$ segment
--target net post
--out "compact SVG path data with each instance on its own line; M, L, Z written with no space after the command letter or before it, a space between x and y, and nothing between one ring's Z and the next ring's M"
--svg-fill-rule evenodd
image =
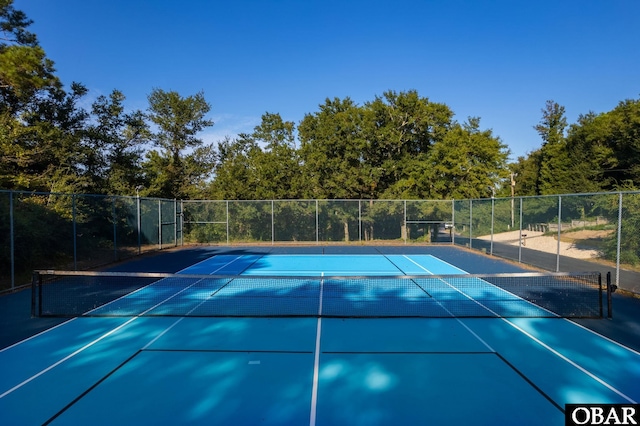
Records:
M606 284L607 288L607 317L608 319L612 319L612 294L614 290L612 287L611 282L611 271L607 272Z
M603 319L604 314L603 313L603 305L602 298L603 294L602 283L602 277L601 273L598 273L598 288L599 298L598 296L599 304L599 317Z

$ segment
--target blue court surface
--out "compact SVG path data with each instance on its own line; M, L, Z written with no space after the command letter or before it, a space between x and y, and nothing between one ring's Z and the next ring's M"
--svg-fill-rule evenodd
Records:
M192 312L219 297L232 298L238 289L223 283L177 289L163 296L166 304L141 307L143 312L155 311L158 315L81 316L0 351L0 425L172 424L243 425L351 425L448 424L563 425L565 403L638 403L640 399L640 354L566 319L510 316L458 317L453 305L446 302L453 291L494 312L488 302L518 298L493 286L451 289L448 283L424 289L418 284L394 291L394 298L432 305L443 312L435 318L391 317L352 318L329 315L332 309L358 309L358 296L369 288L344 289L344 282L327 279L318 292L317 314L287 317L163 316L179 299L181 306L193 299ZM203 275L329 277L465 274L464 265L455 265L427 254L387 255L377 254L343 255L317 254L231 253L212 256L178 272L187 275ZM128 298L167 290L151 285L114 302L115 306ZM303 280L285 295L291 299L311 286ZM530 309L530 302L516 300Z

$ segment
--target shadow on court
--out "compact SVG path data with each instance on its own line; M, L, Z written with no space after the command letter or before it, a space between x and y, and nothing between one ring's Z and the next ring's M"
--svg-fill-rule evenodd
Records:
M175 273L215 255L262 255L267 253L286 254L430 254L459 267L470 273L511 273L529 270L511 262L452 246L315 246L253 247L200 247L179 249L149 254L116 264L103 269L107 271L132 272L158 272ZM59 318L31 318L31 292L28 288L17 292L0 296L0 348L4 348L63 322L67 320ZM640 299L617 293L613 294L613 319L582 319L574 321L605 336L617 341L635 350L640 352L640 342L637 338L640 333Z

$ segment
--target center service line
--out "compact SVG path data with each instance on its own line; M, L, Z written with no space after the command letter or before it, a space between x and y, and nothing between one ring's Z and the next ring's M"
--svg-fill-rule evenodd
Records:
M310 426L316 426L317 404L317 400L319 376L319 359L320 355L321 327L323 300L323 285L324 281L323 278L320 282L320 291L316 338L316 344L314 358L314 366L312 390L310 420ZM320 274L324 278L324 272Z

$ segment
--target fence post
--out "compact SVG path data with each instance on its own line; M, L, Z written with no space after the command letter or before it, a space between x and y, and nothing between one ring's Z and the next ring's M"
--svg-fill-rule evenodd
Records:
M136 201L137 200L137 229L138 251L138 255L142 254L141 253L141 202L139 194L137 189Z
M618 219L617 236L616 259L616 274L615 285L619 286L620 264L621 239L622 223L623 195L621 191L619 194L618 211Z
M523 213L523 199L524 198L520 197L519 210L519 247L518 258L518 262L521 263L522 251L522 235Z
M271 200L271 229L272 245L274 245L275 239L275 234L274 215L274 200Z
M72 221L73 243L73 254L74 270L77 270L77 235L76 212L76 197L75 192L72 196Z
M470 207L469 220L470 218L469 227L469 248L472 248L472 228L473 210L472 208L473 202L474 201L470 199L469 201Z
M407 233L408 235L407 226L407 201L403 199L403 207L404 211L402 231L403 236L405 245L407 244Z
M14 209L13 194L13 190L9 190L9 201L10 231L10 257L11 279L11 289L13 290L15 287L15 245L14 238L15 240L14 227Z
M177 227L178 229L177 218L177 199L174 198L174 212L173 216L174 228L174 248L178 246L177 240L178 242L178 232Z
M455 199L452 199L452 203L451 222L451 227L452 225L451 232L451 244L455 246Z
M184 204L183 200L180 200L180 211L179 216L180 236L180 246L184 246Z
M118 257L117 234L117 223L116 202L116 196L112 197L112 209L113 227L113 231L114 257L114 261L118 261Z
M562 220L561 222L562 214L562 197L558 195L558 226L557 245L557 249L556 268L556 272L560 272L560 262L561 234Z
M490 250L490 254L493 255L493 251L494 233L494 223L495 203L495 199L492 195L491 203L492 201L491 210L491 235Z
M162 200L158 199L158 241L159 250L163 249L162 248Z
M36 315L36 296L38 281L40 277L40 276L36 271L32 272L31 289L31 316L33 319Z
M362 242L362 228L361 201L363 200L359 199L358 202L358 217L359 237L359 242Z

